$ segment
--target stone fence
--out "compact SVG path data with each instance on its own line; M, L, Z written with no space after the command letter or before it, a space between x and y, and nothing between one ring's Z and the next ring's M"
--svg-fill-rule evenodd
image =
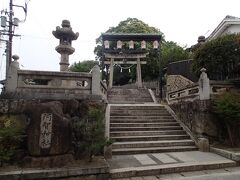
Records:
M222 93L220 92L226 91L229 89L233 88L234 86L233 84L229 82L219 81L211 81L209 80L205 71L207 70L203 69L200 71L202 72L199 79L198 83L194 83L187 86L183 88L180 88L176 90L167 92L166 101L167 99L168 104L172 104L177 103L181 101L189 101L202 100L206 100L210 99L216 95Z
M7 78L5 94L10 97L28 99L55 99L53 100L62 99L102 99L106 100L106 86L101 82L100 77L100 70L99 66L94 66L90 73L78 72L64 72L44 71L40 71L20 70L17 62L12 62Z

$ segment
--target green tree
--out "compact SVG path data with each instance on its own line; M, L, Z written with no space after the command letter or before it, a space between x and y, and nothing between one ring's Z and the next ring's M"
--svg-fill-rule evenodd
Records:
M155 79L158 77L159 73L159 65L163 66L162 67L166 65L170 60L173 61L185 59L188 59L189 57L188 53L181 47L176 44L177 43L171 42L166 42L165 39L164 34L157 28L150 26L142 21L135 18L129 18L126 20L122 21L115 27L111 27L105 32L108 33L158 33L162 34L161 57L160 64L159 64L159 60L157 52L155 52L151 51L146 59L147 63L146 65L142 66L142 78L145 80L150 80ZM102 64L103 56L103 49L101 37L99 37L96 41L97 45L94 51L97 57L100 61ZM114 75L114 81L119 83L120 85L119 79L124 79L124 82L126 79L126 77L124 78L122 74L121 76L119 67L116 71L117 71ZM125 75L124 76L127 76L130 78L135 79L136 72L136 68L134 67L135 68L131 68L131 73L129 73L125 71L123 71ZM148 44L148 47L152 48L152 44Z
M70 70L74 72L89 72L94 66L99 64L99 62L97 61L91 60L88 60L84 61L80 62L80 61L76 63L75 61L70 67Z
M235 76L239 76L240 74L240 39L240 34L229 34L231 35L226 35L207 42L205 43L201 46L194 52L193 71L194 71L196 75L199 75L200 69L204 67L205 69L206 67L210 79L219 80L223 80L231 78Z
M166 66L168 63L176 61L185 60L190 58L190 54L185 49L185 47L182 47L180 46L176 43L172 41L165 41L167 42L163 42L161 49L161 59L164 66Z

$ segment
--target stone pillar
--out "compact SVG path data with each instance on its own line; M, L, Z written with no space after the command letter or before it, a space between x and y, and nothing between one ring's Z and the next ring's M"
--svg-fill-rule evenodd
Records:
M97 65L95 65L92 70L92 94L97 95L101 95L100 82L100 67Z
M137 84L140 89L142 87L142 83L141 70L141 63L140 58L137 58Z
M20 58L16 55L14 55L11 57L15 60L13 61L12 61L9 67L6 79L6 93L8 93L15 92L17 87L18 76L17 72L19 68L19 64L18 59Z
M59 65L60 63L60 71L68 71L69 63L69 55L67 54L61 54L61 59Z
M115 59L111 58L110 63L110 73L109 84L109 88L112 88L113 84L113 78L114 64L114 60Z
M204 68L201 69L201 74L198 82L199 86L199 92L200 100L205 100L210 99L210 82L206 72L206 69Z
M198 147L200 151L205 152L209 152L210 148L209 144L209 140L205 138L199 138L198 141Z

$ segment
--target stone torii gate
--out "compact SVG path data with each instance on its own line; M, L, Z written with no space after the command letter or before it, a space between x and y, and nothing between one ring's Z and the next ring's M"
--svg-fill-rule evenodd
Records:
M102 39L104 43L104 64L106 65L110 65L109 89L110 88L112 88L113 82L113 77L114 65L117 64L136 64L137 66L137 75L136 73L137 81L137 85L140 89L143 86L142 83L141 64L145 64L148 62L140 60L146 58L147 54L148 56L147 43L145 42L153 42L153 49L159 50L159 45L161 38L161 34L154 34L136 33L132 33L128 34L124 33L103 33L102 35ZM128 42L128 49L123 49L122 47L124 42ZM135 47L135 43L140 43L141 47L137 48ZM113 46L113 44L116 44L116 47Z

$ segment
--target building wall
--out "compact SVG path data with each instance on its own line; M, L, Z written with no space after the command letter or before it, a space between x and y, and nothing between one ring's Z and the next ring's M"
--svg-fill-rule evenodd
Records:
M222 34L222 35L236 33L240 33L240 24L235 24L237 25L232 25L227 28Z

